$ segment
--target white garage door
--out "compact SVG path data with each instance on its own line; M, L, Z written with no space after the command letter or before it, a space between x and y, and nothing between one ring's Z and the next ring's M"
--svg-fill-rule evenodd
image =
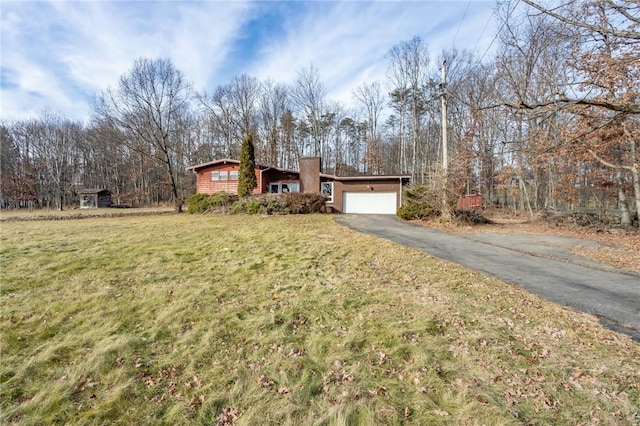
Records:
M396 202L397 194L394 192L343 192L343 207L344 213L359 214L396 214Z

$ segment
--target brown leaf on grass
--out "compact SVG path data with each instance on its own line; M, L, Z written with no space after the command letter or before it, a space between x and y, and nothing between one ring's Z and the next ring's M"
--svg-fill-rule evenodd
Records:
M274 381L268 378L264 375L261 375L258 379L258 385L263 388L271 388L275 383Z
M237 408L224 408L220 414L216 419L216 426L224 426L233 425L239 418L242 414L241 410Z
M286 387L282 387L278 389L277 393L280 394L286 394L290 393L290 389Z
M480 404L487 405L489 404L489 400L486 397L479 395L476 399Z
M438 416L445 417L450 415L451 414L446 411L440 410L434 410L434 414L436 414Z
M185 386L191 388L199 388L201 385L201 381L198 377L194 375L191 380L186 383Z
M195 408L203 404L205 400L205 399L204 395L200 395L197 397L195 396L191 398L189 404L190 408Z

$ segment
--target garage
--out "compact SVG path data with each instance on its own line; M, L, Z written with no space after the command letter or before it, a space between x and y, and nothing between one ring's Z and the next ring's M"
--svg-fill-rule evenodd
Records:
M351 214L396 214L397 208L397 192L343 192L343 212Z

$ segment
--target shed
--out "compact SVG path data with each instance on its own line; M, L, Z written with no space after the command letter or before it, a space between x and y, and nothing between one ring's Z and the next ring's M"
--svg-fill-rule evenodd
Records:
M80 198L80 209L108 208L111 207L112 203L111 198L111 192L106 189L85 189L85 190L80 191L81 200Z

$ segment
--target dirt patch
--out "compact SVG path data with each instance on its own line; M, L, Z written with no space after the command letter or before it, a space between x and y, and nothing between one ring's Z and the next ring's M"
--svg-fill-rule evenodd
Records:
M545 222L541 216L533 218L522 216L509 216L494 212L489 212L484 214L493 223L485 224L478 224L442 223L435 220L419 222L424 225L444 231L458 233L477 233L553 235L569 237L598 242L602 246L594 247L576 245L571 252L599 262L633 271L640 272L640 232L636 230L627 230L620 228L611 228L580 226L572 224L561 224Z

